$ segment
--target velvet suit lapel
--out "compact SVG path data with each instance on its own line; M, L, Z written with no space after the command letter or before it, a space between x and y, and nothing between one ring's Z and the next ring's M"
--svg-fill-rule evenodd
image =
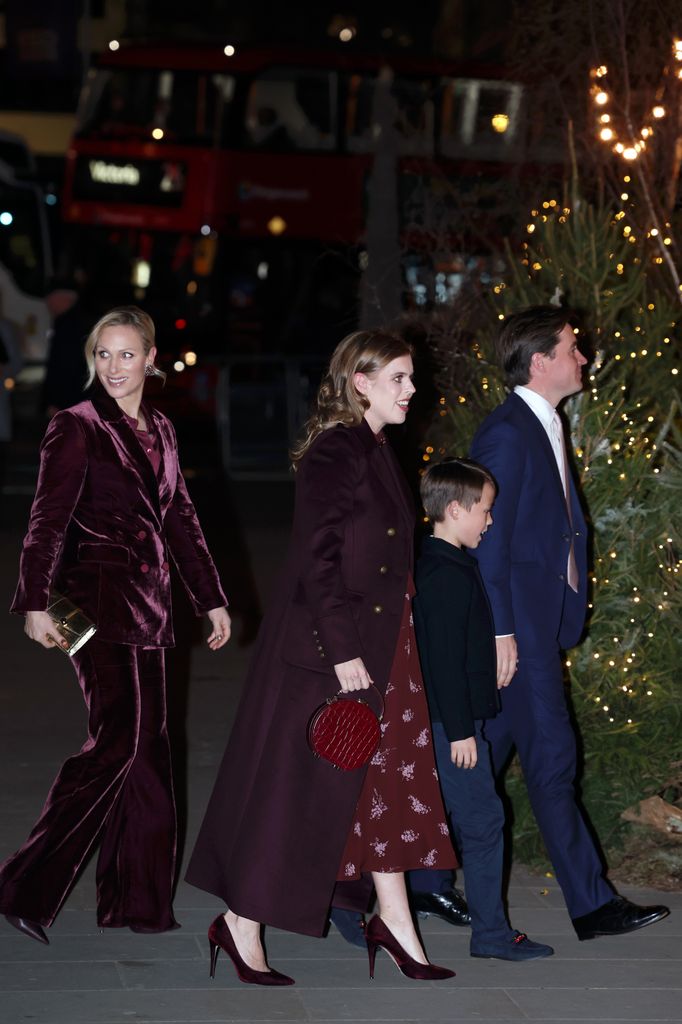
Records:
M176 473L168 474L177 469L176 445L172 430L167 421L162 418L153 407L149 406L144 403L143 408L148 423L152 423L159 441L159 449L161 458L157 478L155 478L156 489L162 513L171 501L176 487Z
M151 464L142 448L133 428L129 424L117 402L99 388L91 398L93 405L113 438L122 459L139 478L161 528L162 518L160 496L160 484L156 478ZM162 441L162 458L160 473L164 475L164 465L167 461L165 439L157 421L152 419ZM145 406L145 416L149 416L150 410Z

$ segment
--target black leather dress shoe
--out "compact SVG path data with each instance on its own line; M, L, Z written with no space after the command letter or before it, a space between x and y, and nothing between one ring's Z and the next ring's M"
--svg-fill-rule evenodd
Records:
M443 893L412 892L410 901L413 909L421 917L436 916L450 924L458 926L470 925L471 921L466 901L462 893L457 888L452 888L449 892Z
M11 915L4 915L7 922L21 932L34 939L44 944L49 944L49 941L41 925L28 919Z
M573 924L578 937L581 941L601 936L616 935L630 932L644 927L662 919L669 915L669 909L663 905L639 906L621 896L617 896L590 913L573 919Z

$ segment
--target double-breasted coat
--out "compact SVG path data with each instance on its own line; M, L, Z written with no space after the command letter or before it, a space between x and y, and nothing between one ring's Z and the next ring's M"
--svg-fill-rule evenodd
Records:
M389 444L380 446L365 420L355 427L332 427L317 437L297 468L293 534L278 588L266 615L231 735L187 872L187 881L222 898L235 913L288 930L314 935L323 934L346 839L366 771L340 772L313 755L306 741L306 725L315 708L340 689L332 666L361 656L377 688L385 692L397 640L413 556L414 510L409 492ZM361 895L347 893L333 901L364 909Z

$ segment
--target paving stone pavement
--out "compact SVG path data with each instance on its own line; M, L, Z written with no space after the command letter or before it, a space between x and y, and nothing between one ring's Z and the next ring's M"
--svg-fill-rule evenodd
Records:
M641 902L666 902L674 911L666 921L630 935L579 943L574 935L555 880L515 869L508 896L513 925L556 947L555 957L520 965L468 957L468 929L452 928L432 917L421 923L429 958L457 970L456 979L440 983L416 983L404 978L385 954L379 953L375 981L369 981L366 957L333 931L322 941L270 930L266 939L271 964L297 978L296 987L278 990L240 984L224 954L220 956L215 982L209 979L206 928L220 908L214 899L180 881L175 906L182 930L158 936L133 934L126 930L99 931L96 925L94 865L88 865L50 932L49 948L26 939L0 919L0 1024L142 1024L221 1024L225 1022L431 1022L475 1022L479 1024L511 1024L515 1022L655 1022L682 1021L682 895L622 889L625 894ZM42 804L50 782L62 760L82 743L85 718L68 661L57 652L45 652L23 638L21 620L0 614L0 860L22 843ZM235 644L214 655L200 647L171 656L171 711L180 779L179 791L185 860L202 813L229 728L251 651ZM269 522L261 499L241 510L247 514L246 536L258 590L264 600L285 541L285 522ZM17 524L0 533L0 605L7 607L13 589L22 528Z

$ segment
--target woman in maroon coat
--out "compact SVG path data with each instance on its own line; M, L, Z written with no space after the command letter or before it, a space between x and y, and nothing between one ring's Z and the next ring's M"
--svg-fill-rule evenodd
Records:
M241 980L261 984L290 984L293 980L267 967L260 940L260 923L318 936L325 930L330 904L365 911L373 880L380 909L366 931L372 971L375 949L382 945L410 978L450 978L453 972L428 964L409 914L403 871L414 866L455 865L434 768L427 709L412 632L410 600L414 515L410 494L382 430L385 425L403 423L413 391L411 350L403 340L381 332L356 332L338 345L318 394L316 410L294 457L297 474L293 536L277 593L266 617L233 730L188 870L187 881L224 899L230 910L211 924L212 974L219 947L229 953ZM386 698L382 743L368 768L345 773L314 757L306 743L306 725L314 709L335 692L367 689L372 681Z
M180 472L174 430L167 419L142 401L145 376L161 373L155 367L154 326L150 318L135 306L111 310L95 325L85 346L91 381L98 378L92 398L52 418L42 444L40 473L21 559L20 577L12 611L25 614L27 636L49 649L62 642L46 610L52 587L78 605L97 625L96 634L72 658L89 713L89 737L80 752L65 762L51 789L39 819L24 846L0 867L0 911L14 927L47 944L43 926L51 925L94 842L101 837L97 871L97 916L100 927L128 927L137 932L158 932L177 927L171 905L176 846L176 823L165 707L164 648L173 645L169 565L172 556L198 615L207 614L213 628L207 642L214 651L228 641L231 626L220 583Z

